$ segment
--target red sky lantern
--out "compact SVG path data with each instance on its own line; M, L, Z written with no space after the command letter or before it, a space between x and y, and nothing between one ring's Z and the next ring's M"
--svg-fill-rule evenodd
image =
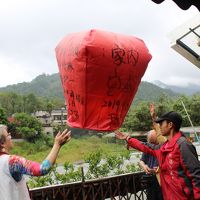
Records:
M139 86L141 79L144 74L148 64L152 57L144 43L141 39L135 37L97 30L90 30L87 31L69 34L60 42L56 48L56 55L65 99L67 104L68 116L67 123L72 127L83 128L92 130L107 131L112 131L117 129L121 126Z

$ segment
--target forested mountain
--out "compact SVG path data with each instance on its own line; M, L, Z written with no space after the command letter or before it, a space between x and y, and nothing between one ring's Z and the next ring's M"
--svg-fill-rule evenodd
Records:
M152 101L152 100L155 101L159 99L159 97L163 96L164 95L171 97L177 97L178 95L178 93L176 93L168 89L163 89L151 83L143 81L140 85L135 98L134 101L135 102L137 102L141 100Z
M50 75L43 74L38 76L30 82L25 82L7 86L5 87L0 88L0 92L14 92L22 95L32 93L36 95L37 96L52 98L63 98L63 93L62 93L60 77L58 73Z
M194 84L190 83L187 85L180 86L172 85L168 85L158 80L154 80L156 81L153 81L153 85L154 84L164 89L169 89L174 92L177 93L177 92L183 94L187 95L191 95L200 93L200 85L198 84Z
M48 75L44 74L38 76L30 82L25 82L7 86L2 88L0 88L0 92L14 92L22 95L32 93L36 95L37 96L47 97L52 99L53 98L58 98L63 99L63 95L59 73L55 73L57 74ZM175 93L168 89L164 89L157 86L151 83L147 82L142 82L139 87L137 94L134 101L136 102L139 100L148 100L150 101L158 99L161 95L166 95L172 97L177 96L177 93Z

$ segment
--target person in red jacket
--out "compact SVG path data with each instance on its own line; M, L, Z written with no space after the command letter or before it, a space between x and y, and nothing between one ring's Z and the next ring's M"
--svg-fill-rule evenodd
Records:
M165 200L200 200L200 164L196 150L196 149L186 138L183 134L179 131L182 123L182 119L181 115L176 112L172 111L162 115L161 117L156 119L156 123L159 123L162 135L167 137L167 141L161 145L157 145L145 144L134 138L132 138L127 134L115 130L115 134L118 139L123 139L127 141L128 145L140 151L153 155L157 158L159 164L160 170L160 175L161 187L164 199Z

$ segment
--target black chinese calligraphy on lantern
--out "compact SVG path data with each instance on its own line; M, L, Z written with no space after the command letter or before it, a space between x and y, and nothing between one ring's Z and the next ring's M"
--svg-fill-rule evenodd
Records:
M68 114L67 123L73 127L84 128L93 130L110 131L114 130L120 127L126 115L136 93L139 85L151 58L151 56L144 42L136 37L98 30L92 30L70 34L63 38L56 48L56 55L65 99L67 104Z

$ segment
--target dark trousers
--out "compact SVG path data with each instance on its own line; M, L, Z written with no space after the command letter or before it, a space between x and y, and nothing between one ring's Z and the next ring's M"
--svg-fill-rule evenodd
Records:
M163 198L161 188L159 184L155 175L145 175L142 177L142 181L144 185L145 183L145 186L147 194L147 200L163 200Z

